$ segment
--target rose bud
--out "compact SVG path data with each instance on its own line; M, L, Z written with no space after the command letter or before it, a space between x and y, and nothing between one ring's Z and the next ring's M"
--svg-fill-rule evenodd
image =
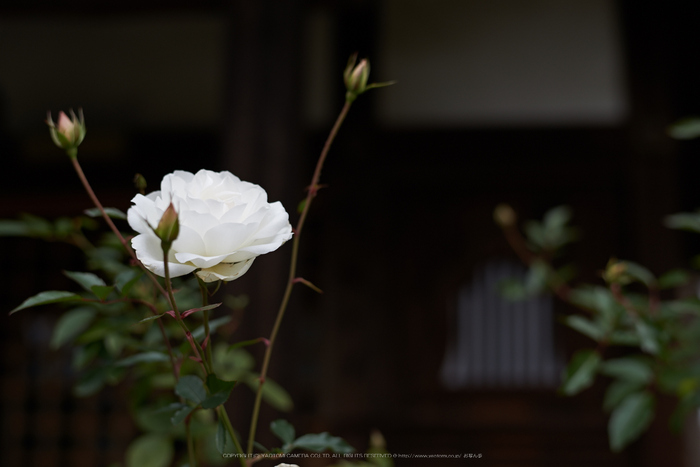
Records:
M164 249L170 249L170 246L174 240L176 240L179 234L179 223L178 214L171 202L166 210L165 210L157 227L153 229L155 234L159 238Z
M179 171L166 175L161 182L160 190L144 195L137 194L132 200L133 205L127 212L129 225L138 233L132 240L132 245L139 260L156 275L164 276L164 258L161 238L150 225L165 224L166 214L172 204L177 205L178 212L179 234L166 255L170 277L178 277L194 272L205 282L232 281L244 275L251 266L256 257L276 250L293 236L288 214L280 202L268 202L265 190L260 186L243 181L228 171L218 172L201 170L196 173Z
M46 122L49 127L52 139L57 146L65 150L70 157L77 157L77 148L82 142L86 133L86 129L82 109L79 109L79 117L70 109L70 119L63 111L59 112L58 121L58 125L54 124L50 111Z
M507 228L515 226L517 218L515 211L507 204L499 204L494 211L494 220L499 226L503 228Z
M370 89L387 86L395 83L394 81L368 84L368 80L370 71L370 65L368 59L362 59L357 65L357 53L351 55L343 75L345 85L347 90L346 97L346 102L352 102L361 94Z
M356 94L360 94L366 90L370 70L369 61L366 59L362 59L359 64L355 65L357 58L357 54L353 54L350 58L344 73L344 80L347 90Z

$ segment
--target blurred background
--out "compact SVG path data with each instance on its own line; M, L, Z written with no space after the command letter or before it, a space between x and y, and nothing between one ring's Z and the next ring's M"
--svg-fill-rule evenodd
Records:
M289 417L299 433L330 431L364 451L373 428L382 432L392 453L481 454L480 460L431 461L429 465L540 466L616 466L697 465L697 422L689 419L687 432L671 434L666 421L674 405L662 400L652 430L620 455L609 453L600 384L572 399L556 395L561 371L571 352L588 343L556 321L567 309L549 297L514 304L501 300L495 291L500 280L524 272L491 218L497 203L510 202L523 219L537 217L553 206L568 204L584 236L570 252L584 280L596 281L610 256L638 261L657 273L685 264L698 242L662 227L664 215L697 207L698 143L671 141L665 129L678 118L700 113L697 29L700 7L678 0L639 2L631 0L180 0L26 1L0 5L0 150L5 172L0 189L0 217L15 218L24 211L43 216L77 215L91 206L67 160L52 144L44 121L47 112L83 107L89 133L79 152L84 170L104 204L126 210L134 194L133 175L140 171L155 190L162 176L174 170L225 169L260 185L294 215L325 138L345 98L341 72L353 51L371 60L371 81L397 80L399 84L360 96L333 146L302 242L300 274L325 290L323 296L298 286L273 358L272 376L291 392L296 405ZM44 307L1 318L1 457L7 466L99 466L117 462L135 435L119 385L90 398L73 399L69 349L53 352L47 345L60 308ZM81 264L77 252L68 246L23 239L2 238L0 301L7 312L38 291L71 287L60 271ZM260 259L247 275L226 288L251 297L237 340L269 335L285 281L290 246ZM249 395L242 394L233 419L246 420ZM422 460L399 459L396 466L428 465ZM266 410L260 429L280 414Z

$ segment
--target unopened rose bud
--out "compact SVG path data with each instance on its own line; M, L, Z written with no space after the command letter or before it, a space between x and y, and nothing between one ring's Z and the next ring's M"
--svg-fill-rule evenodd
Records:
M178 237L179 231L179 222L178 215L172 202L165 211L157 227L153 230L157 237L161 240L161 244L168 249L174 240Z
M70 109L70 119L63 111L59 112L58 121L58 125L54 124L50 111L46 122L49 127L52 139L57 146L65 150L70 157L77 157L77 148L82 142L86 133L86 129L82 109L79 109L79 117Z
M614 258L611 258L608 263L604 272L603 273L603 278L608 284L612 284L616 283L624 285L631 282L631 278L627 271L627 264Z
M138 173L137 173L134 178L134 182L135 186L137 189L141 194L145 194L146 186L147 188L147 183L145 178L142 174Z
M346 100L353 103L357 96L372 88L387 86L395 83L394 82L378 83L368 84L368 80L370 71L370 67L369 60L363 59L357 64L357 53L351 55L343 75L345 85L347 90L346 95Z
M516 214L512 207L506 204L499 204L494 211L494 220L499 226L503 228L507 228L515 226L517 218Z
M357 54L353 54L350 58L344 74L344 79L347 90L354 93L360 94L366 90L370 69L369 61L366 59L362 59L356 66Z

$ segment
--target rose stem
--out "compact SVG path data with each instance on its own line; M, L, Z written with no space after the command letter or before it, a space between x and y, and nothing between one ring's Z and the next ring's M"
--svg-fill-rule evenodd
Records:
M106 212L104 208L95 194L85 175L76 156L76 157L70 157L75 170L84 187L94 204L102 214L102 216L112 231L118 238L125 249L135 262L137 264L141 267L162 295L167 299L169 299L168 295L155 277L138 259L135 253L124 237L122 235Z
M205 333L205 342L207 342L207 346L205 350L207 359L210 367L212 367L212 356L210 332L209 323L209 310L204 309L203 314L203 322ZM202 306L206 308L209 304L209 296L207 287L205 283L196 275L199 286L202 298Z
M139 267L143 270L159 291L168 301L170 298L153 274L148 270L145 267L137 257L133 250L106 212L104 208L91 187L85 175L77 158L77 150L75 154L70 157L73 166L83 186L94 204L102 214L102 216L112 231L118 238L125 249ZM176 381L179 379L176 368L176 360L169 342L168 337L163 325L159 320L159 325L163 339L166 344L173 366L173 371ZM174 302L171 303L174 309Z
M307 194L303 209L296 227L293 242L288 282L283 297L269 340L265 353L251 419L247 449L248 457L252 454L262 397L262 390L269 366L272 350L295 282L299 243L300 236L311 204L317 192L322 168L330 148L352 104L347 99L335 122L330 132L319 157Z
M173 295L169 277L169 269L167 260L167 255L164 251L164 270L166 277L165 281L168 288L167 293L163 288L155 277L141 262L136 256L135 253L116 227L100 202L90 185L77 159L77 154L70 157L74 168L80 180L91 199L102 215L109 227L118 238L126 250L133 259L144 271L159 291L170 303L178 318L177 320L180 325L187 334L192 335L186 325L182 320ZM220 410L220 414L222 414L228 431L233 440L240 455L243 452L233 430L229 419L225 410ZM175 362L174 356L164 329L161 325L161 330L169 352L171 357L171 361ZM210 369L207 365L206 359L202 359L206 374L212 373ZM195 345L201 351L200 343L193 339ZM243 456L241 459L241 465L246 466Z
M186 431L187 446L189 462L190 467L196 467L196 462L194 452L194 446L193 439L191 435L191 429L190 424L191 420L189 415L185 421Z

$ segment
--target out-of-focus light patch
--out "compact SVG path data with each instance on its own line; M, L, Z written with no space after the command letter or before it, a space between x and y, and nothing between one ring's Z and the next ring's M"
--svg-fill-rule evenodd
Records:
M614 2L609 0L436 0L429 2L418 0L385 0L382 14L380 52L376 60L376 79L397 79L399 84L377 94L379 122L388 126L547 126L573 125L616 125L623 122L628 111L623 69L623 59Z

